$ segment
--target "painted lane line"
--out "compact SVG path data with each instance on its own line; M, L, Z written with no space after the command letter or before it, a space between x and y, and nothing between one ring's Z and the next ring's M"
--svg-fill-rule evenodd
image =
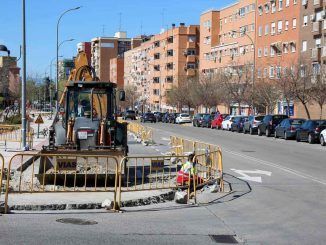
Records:
M255 174L266 175L270 177L272 174L272 173L268 171L258 170L259 169L253 170L243 170L231 169L230 170L242 176L238 177L239 178L244 180L257 182L262 183L262 177L260 176L250 176L247 174Z
M315 177L290 168L282 166L279 164L274 163L262 160L252 157L239 153L233 151L227 150L226 151L224 147L224 152L230 153L230 154L253 161L254 161L261 164L279 169L280 170L290 173L299 177L313 181L323 185L326 185L326 181L315 178Z

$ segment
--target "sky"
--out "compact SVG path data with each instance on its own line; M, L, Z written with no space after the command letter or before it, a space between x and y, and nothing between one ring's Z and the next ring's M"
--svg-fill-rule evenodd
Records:
M162 1L154 0L46 0L26 0L27 58L27 74L30 76L44 76L50 74L51 60L56 57L56 24L59 17L65 10L81 6L81 9L67 13L62 19L60 23L59 36L59 42L68 39L75 39L74 41L65 43L61 46L59 54L66 58L70 58L76 55L76 46L78 42L89 41L94 37L103 36L113 36L115 32L119 30L121 15L121 31L127 31L128 37L132 37L142 34L155 34L159 33L161 28L171 27L172 23L178 24L183 21L186 25L193 24L199 24L200 14L209 9L217 9L226 6L236 0L166 0ZM19 57L19 48L22 43L22 0L0 0L0 44L6 45L11 51L12 56ZM54 66L51 74L55 73Z

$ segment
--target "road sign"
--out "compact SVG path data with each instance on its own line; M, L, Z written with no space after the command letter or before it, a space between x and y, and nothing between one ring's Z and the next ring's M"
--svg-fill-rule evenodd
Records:
M250 176L247 174L264 175L271 177L272 173L268 171L258 170L242 170L230 169L233 171L240 175L241 175L240 179L251 181L262 183L262 179L261 176Z
M43 124L44 122L41 116L41 115L40 113L35 121L36 124Z

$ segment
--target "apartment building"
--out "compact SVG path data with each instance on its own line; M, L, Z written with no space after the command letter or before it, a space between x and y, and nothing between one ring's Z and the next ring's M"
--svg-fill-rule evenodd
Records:
M123 89L124 87L124 58L117 57L110 60L110 81L117 84L117 86L119 89Z
M173 23L172 28L153 36L148 40L142 43L139 49L128 52L128 57L131 57L132 66L129 64L130 58L125 59L125 84L136 84L137 87L141 84L143 91L139 92L146 95L146 108L155 111L173 111L175 108L167 104L167 95L173 86L177 86L181 82L186 82L189 77L197 76L198 71L199 37L199 26L195 25L186 26L183 22L177 27Z
M125 52L133 48L138 46L141 42L141 38L127 38L127 33L121 31L116 33L114 37L98 37L91 40L91 63L94 68L97 75L102 81L110 81L110 60L113 58L123 58Z
M15 57L9 56L9 52L8 51L8 56L0 56L0 105L6 106L12 104L13 104L14 100L18 98L19 96L20 73L20 69L17 65L17 58Z
M300 8L301 8L300 34L301 54L301 62L311 67L311 72L313 73L312 82L314 82L314 80L319 74L321 65L326 65L326 44L325 40L326 30L325 9L326 5L326 1L322 0L302 0ZM315 103L309 103L309 111L312 118L320 118L320 110L319 106ZM295 115L301 117L305 117L305 111L302 105L298 103L294 109ZM326 115L326 108L324 108L323 115Z
M81 42L77 44L77 51L78 53L82 51L85 53L88 61L89 66L91 63L91 42Z
M74 59L62 59L64 60L59 60L58 65L58 67L59 81L63 80L67 80L70 74L70 72L74 67Z
M200 71L204 74L210 74L216 72L222 68L232 69L232 67L237 67L246 64L253 64L254 56L255 28L255 0L241 0L219 10L210 10L203 13L200 18Z

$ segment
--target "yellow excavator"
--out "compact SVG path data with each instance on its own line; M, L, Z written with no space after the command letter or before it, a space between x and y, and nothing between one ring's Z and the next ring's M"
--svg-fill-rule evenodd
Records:
M116 104L117 100L124 101L125 97L124 91L118 91L115 83L104 81L100 81L96 75L94 70L88 63L85 52L80 52L75 59L75 68L72 70L61 97L59 101L59 110L49 130L49 142L48 146L44 146L42 152L46 156L62 154L112 156L121 159L128 154L127 135L127 123L119 123L117 120L117 108ZM48 163L40 165L39 173L46 173L56 168L53 160L49 157L42 157L41 161L45 161Z

